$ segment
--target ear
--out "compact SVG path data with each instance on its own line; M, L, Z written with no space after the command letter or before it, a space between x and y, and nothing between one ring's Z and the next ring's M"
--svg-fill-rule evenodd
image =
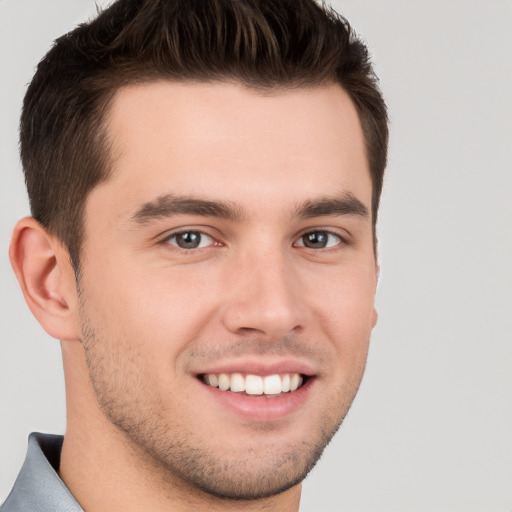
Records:
M372 317L372 329L373 327L374 329L377 324L378 320L378 313L375 307L373 308Z
M380 283L380 266L378 262L376 262L376 288L375 293L376 293L379 287ZM374 305L372 316L373 314L372 321L372 327L373 329L376 325L378 321L378 313Z
M63 246L62 242L48 232L34 218L28 217L19 221L14 229L9 252L10 260L26 301L32 313L50 336L60 340L74 340L79 339L78 307L78 298L74 273L67 250Z

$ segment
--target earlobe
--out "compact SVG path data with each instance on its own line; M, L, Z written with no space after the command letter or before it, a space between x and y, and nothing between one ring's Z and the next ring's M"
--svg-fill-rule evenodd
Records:
M381 275L381 271L379 263L377 261L376 266L376 288L375 293L377 293L378 288L379 288ZM375 307L373 308L372 317L372 329L373 327L374 329L377 324L378 320L378 313Z
M74 274L67 251L56 237L49 233L33 218L28 217L19 221L14 229L9 252L10 260L26 301L31 311L42 326L51 336L60 340L70 340L79 338L76 319L77 295Z

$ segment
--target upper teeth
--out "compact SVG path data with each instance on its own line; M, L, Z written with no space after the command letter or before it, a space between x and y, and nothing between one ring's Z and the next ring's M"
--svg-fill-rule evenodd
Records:
M248 374L244 376L240 373L236 373L230 374L223 373L219 374L209 374L205 375L204 379L206 383L223 391L230 390L236 392L245 392L251 395L274 395L291 391L295 391L302 383L303 379L299 373L284 374L282 375L277 374L262 377L257 375Z

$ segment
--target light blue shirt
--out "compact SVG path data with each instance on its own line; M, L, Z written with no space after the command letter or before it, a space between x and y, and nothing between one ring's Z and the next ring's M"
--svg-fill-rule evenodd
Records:
M62 436L47 434L33 433L29 436L27 456L11 492L4 503L0 508L0 512L84 512L76 501L57 473L59 465L63 440Z

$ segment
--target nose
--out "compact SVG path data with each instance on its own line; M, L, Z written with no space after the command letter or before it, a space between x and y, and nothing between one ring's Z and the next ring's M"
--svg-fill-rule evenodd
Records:
M306 308L304 302L304 290L300 291L300 286L293 266L286 256L277 251L267 253L239 259L230 266L230 283L226 293L223 311L223 323L228 330L238 335L257 335L269 341L276 341L287 335L299 333L304 327L306 319Z

